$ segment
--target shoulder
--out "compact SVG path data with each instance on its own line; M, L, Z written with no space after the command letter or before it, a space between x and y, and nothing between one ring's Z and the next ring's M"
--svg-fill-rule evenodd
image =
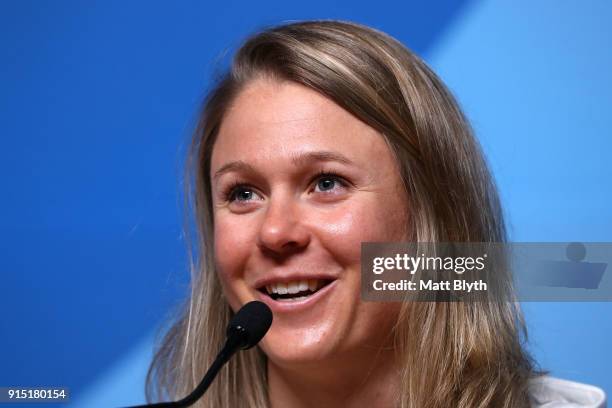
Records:
M530 380L530 392L532 400L532 408L606 408L606 396L603 390L594 386L556 378L548 376L542 376Z

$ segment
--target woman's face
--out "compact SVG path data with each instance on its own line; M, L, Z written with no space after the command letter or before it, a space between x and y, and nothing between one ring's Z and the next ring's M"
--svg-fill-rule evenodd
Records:
M218 272L227 299L234 311L251 300L261 300L270 306L274 315L273 325L260 345L270 359L278 364L317 361L355 351L369 353L386 343L399 310L399 304L364 302L360 299L360 251L362 241L404 241L408 210L399 175L393 156L380 134L319 93L298 84L261 79L250 83L238 96L224 118L212 153L211 174L214 212L215 256Z

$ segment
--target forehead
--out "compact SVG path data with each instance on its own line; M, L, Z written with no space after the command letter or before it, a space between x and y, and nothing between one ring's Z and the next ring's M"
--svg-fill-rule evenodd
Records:
M289 158L301 153L316 150L339 151L357 164L365 165L374 157L390 159L392 155L380 134L329 99L317 92L301 85L290 82L279 82L268 79L261 79L253 82L241 91L224 117L213 152L212 168L220 166L227 160L243 160Z

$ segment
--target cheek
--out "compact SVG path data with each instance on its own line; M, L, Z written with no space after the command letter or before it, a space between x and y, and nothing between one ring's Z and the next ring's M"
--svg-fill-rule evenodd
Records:
M250 230L246 227L244 222L239 223L231 217L215 217L214 242L214 256L216 269L226 297L231 306L235 309L243 302L244 293L244 275L245 265L253 246L253 238L251 237Z
M219 272L228 275L233 275L238 271L239 267L246 259L252 247L253 238L248 223L235 217L219 216L215 218L214 241L215 258Z
M354 205L339 206L332 211L318 212L313 212L310 217L304 218L309 229L313 232L313 236L316 237L317 245L321 246L325 255L333 258L334 262L341 265L345 268L359 265L360 261L361 242L369 236L368 227L363 224L363 210Z
M325 237L324 245L331 249L332 253L342 258L345 263L360 263L361 242L402 241L404 238L404 234L407 217L405 206L398 200L382 200L378 197L372 195L358 200L352 200L345 205L323 215L317 213L317 218L311 221L311 225L321 232L320 236Z

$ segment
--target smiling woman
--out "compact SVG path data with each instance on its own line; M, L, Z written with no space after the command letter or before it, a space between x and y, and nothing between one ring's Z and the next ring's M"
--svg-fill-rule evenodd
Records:
M380 386L398 379L389 369L393 364L391 332L399 314L399 304L372 302L365 303L360 301L360 257L361 241L404 241L408 210L400 176L390 149L377 132L319 93L296 83L267 78L252 81L237 97L222 122L211 157L211 174L219 175L218 169L234 169L214 178L212 189L217 269L226 298L234 311L253 298L267 302L274 314L273 328L260 344L268 360L267 369L271 400L293 397L278 394L300 383L298 399L309 394L316 406L324 405L325 396L317 396L317 390L340 398L339 389L349 390L363 379L355 373L370 373ZM353 390L351 396L361 402L375 395L359 395ZM371 350L381 350L379 359L371 359ZM295 406L298 401L293 401L279 406ZM297 367L299 371L291 377L287 374ZM376 399L393 397L377 394ZM245 165L230 166L237 161Z
M252 299L268 303L274 314L273 325L258 347L237 356L222 373L200 403L205 407L529 407L528 383L535 371L521 344L523 324L510 292L502 301L478 303L442 302L364 302L360 296L360 251L362 242L437 241L504 242L505 231L496 190L468 124L448 90L425 64L402 45L383 33L352 23L327 21L296 23L273 28L251 37L238 51L230 71L208 96L192 145L192 164L200 255L193 267L192 293L181 315L164 339L149 373L150 397L179 398L192 391L224 342L224 330L233 312Z

